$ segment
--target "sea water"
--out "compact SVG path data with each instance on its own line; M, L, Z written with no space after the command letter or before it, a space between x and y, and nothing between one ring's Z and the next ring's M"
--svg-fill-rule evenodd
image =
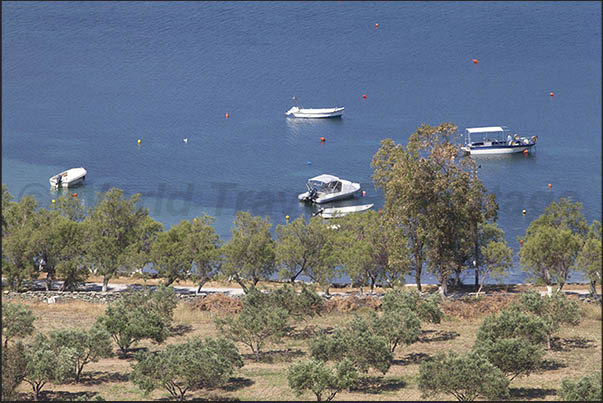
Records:
M384 137L403 144L422 122L432 125L453 121L462 133L465 127L504 125L523 136L539 138L535 153L479 159L479 176L500 205L498 222L515 253L519 248L518 238L549 203L565 196L582 203L587 221L601 220L601 6L600 2L46 2L2 2L2 181L16 199L31 193L44 208L61 193L75 193L89 207L96 205L97 193L118 186L128 195L141 193L143 206L168 229L180 221L207 214L215 217L215 231L227 241L236 210L269 217L275 225L316 210L296 201L308 178L325 172L360 182L367 196L335 205L374 203L377 209L384 205L383 193L374 188L370 162ZM294 103L293 95L304 108L346 107L342 119L306 120L286 118L284 114ZM59 192L49 190L48 178L65 169L82 166L88 170L84 186ZM504 282L520 282L526 279L515 254L513 270ZM473 274L468 271L463 277L470 283Z

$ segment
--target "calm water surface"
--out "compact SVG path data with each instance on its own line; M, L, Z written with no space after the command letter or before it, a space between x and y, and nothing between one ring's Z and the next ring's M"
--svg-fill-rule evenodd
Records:
M421 122L435 125L448 120L460 127L504 125L524 136L539 136L536 154L481 159L480 177L500 201L499 222L515 252L519 248L517 238L551 201L568 196L583 203L587 220L601 219L601 10L600 2L266 2L129 2L3 2L2 10L2 180L16 198L32 193L43 207L58 195L48 190L48 177L66 168L84 166L88 171L85 186L75 189L88 207L94 205L97 192L116 186L130 194L141 193L151 215L168 228L181 220L205 214L216 217L215 230L227 240L236 210L247 210L256 215L269 215L274 224L283 224L286 216L310 215L314 208L299 204L295 196L304 190L305 179L325 172L360 182L368 195L363 199L343 202L339 205L372 203L382 208L384 196L373 188L370 161L384 137L403 144ZM284 118L296 95L304 107L345 106L344 118L336 120L303 121ZM525 280L517 259L509 282Z

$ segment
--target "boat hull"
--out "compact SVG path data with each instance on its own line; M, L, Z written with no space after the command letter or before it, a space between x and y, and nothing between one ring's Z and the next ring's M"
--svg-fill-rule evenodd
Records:
M373 207L373 204L367 204L365 205L351 206L336 208L329 208L325 209L320 212L321 217L326 218L332 218L338 215L340 216L344 216L351 213L355 213L365 211Z
M290 117L301 118L337 118L342 116L345 108L320 109L301 109L293 108L285 114Z
M309 192L305 192L299 195L298 196L298 200L303 201L311 202L319 204L326 203L339 200L342 200L355 197L361 190L361 188L359 188L351 192L345 192L333 193L319 196L316 199L310 200L305 199L309 196Z
M525 145L498 146L494 147L470 147L466 146L462 147L463 151L472 155L484 155L503 154L520 153L526 150L530 150L535 144L529 144Z
M82 184L85 179L87 172L84 168L74 168L69 170L65 171L50 178L49 181L51 187L60 188L58 187L64 188L73 187ZM60 182L58 180L59 176L62 178Z

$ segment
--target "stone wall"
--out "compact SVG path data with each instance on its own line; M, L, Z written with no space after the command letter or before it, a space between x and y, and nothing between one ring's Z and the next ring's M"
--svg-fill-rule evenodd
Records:
M17 298L32 300L36 300L49 303L58 303L67 302L75 300L79 300L94 303L109 303L121 297L122 292L114 292L82 291L71 292L49 291L30 291L22 292L4 291L2 298L3 300L8 301ZM176 294L177 298L183 300L203 299L207 294L200 293L199 295L191 294Z

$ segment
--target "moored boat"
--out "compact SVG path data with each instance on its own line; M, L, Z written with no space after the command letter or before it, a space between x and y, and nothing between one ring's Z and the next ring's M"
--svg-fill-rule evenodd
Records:
M306 184L308 191L298 195L298 200L303 201L311 202L319 204L353 197L362 190L360 184L346 180L341 179L333 175L323 174L309 179Z
M55 175L49 179L50 185L57 188L62 187L70 187L75 186L81 184L84 180L87 173L86 169L82 167L77 168L72 168Z
M338 216L344 216L351 213L355 213L365 211L371 208L375 204L367 204L363 205L358 205L341 207L329 208L321 208L316 212L312 216L319 215L324 218L332 218Z
M344 107L326 108L301 108L294 106L284 114L288 116L299 118L330 118L341 117L344 111Z
M538 137L533 135L531 138L521 137L518 134L510 135L510 131L504 126L494 126L492 127L483 127L467 128L465 131L466 136L465 141L465 145L461 148L464 152L472 155L499 154L520 153L530 149L536 144Z

